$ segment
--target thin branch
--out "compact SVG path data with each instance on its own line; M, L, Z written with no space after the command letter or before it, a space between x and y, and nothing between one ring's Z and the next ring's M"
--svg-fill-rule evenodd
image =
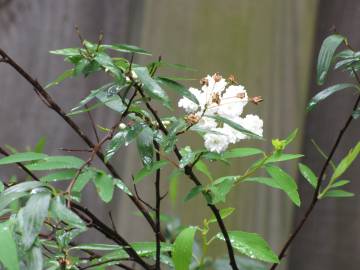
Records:
M12 59L0 48L0 55L4 61L17 71L20 75L32 85L36 93L40 98L49 108L53 110L68 124L89 147L90 149L94 149L95 145L89 138L71 118L67 116L65 112L61 108L52 98L39 83L38 81L34 79L21 67ZM155 231L155 224L149 213L143 206L139 200L135 197L131 195L127 194L130 199L135 205L145 218L152 228ZM115 178L121 178L115 169L110 163L105 161L105 156L100 150L95 153L109 171ZM165 241L165 237L161 235L163 241Z
M160 269L160 254L161 250L160 237L161 230L160 215L161 199L160 184L161 174L161 170L160 168L156 170L155 190L156 194L156 207L155 211L156 219L155 217L156 230L155 234L156 238L156 255L155 268L158 270ZM156 150L156 161L160 161L160 156L159 151L160 153L160 147L158 143L154 140L153 143Z
M328 167L331 163L331 161L340 143L343 136L350 125L353 119L352 113L351 113L343 127L340 131L327 159L326 160L317 179L317 184L313 196L312 200L308 208L305 213L305 214L288 239L285 243L278 256L280 260L286 256L286 252L295 238L301 230L308 219L319 199L318 195L323 181L325 173ZM353 107L352 112L355 111L360 103L360 95L359 95ZM357 73L353 70L352 70L354 74L358 84L360 85L360 79ZM274 263L270 269L273 270L277 269L278 264Z
M92 128L96 139L98 144L100 140L99 137L96 126L96 124L93 117L92 116L91 112L88 110L87 110L87 114L91 123ZM87 109L88 109L88 107L86 103L84 106Z
M135 183L133 178L133 180L134 184L133 184L136 197L145 205L150 209L153 211L155 211L155 208L148 203L139 196L136 184Z

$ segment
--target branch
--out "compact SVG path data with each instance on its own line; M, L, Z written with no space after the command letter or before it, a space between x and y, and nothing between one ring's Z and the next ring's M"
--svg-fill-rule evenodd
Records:
M89 147L90 149L94 149L95 145L89 138L71 118L67 116L65 112L61 108L52 98L39 83L38 81L34 79L21 67L12 59L0 48L0 54L2 62L4 62L8 64L12 67L26 80L32 85L35 92L44 103L46 105L57 113L78 135ZM130 199L135 205L145 218L155 232L156 227L154 222L149 213L144 207L140 201L135 197L131 195L127 194ZM97 151L96 154L112 175L116 178L121 178L113 166L109 162L105 162L105 156L101 151ZM161 235L162 242L166 239ZM128 110L124 112L124 114L128 112Z
M160 269L160 254L161 250L160 239L161 228L160 219L160 211L161 201L160 186L161 170L160 168L156 170L155 191L156 189L156 211L155 209L156 219L155 223L156 225L156 230L155 234L156 238L156 258L155 267L157 270ZM159 155L160 148L159 144L154 140L153 143L156 150L156 161L160 161L160 153Z
M359 95L353 107L352 112L345 123L343 127L340 131L334 144L328 157L325 162L317 179L317 185L314 192L312 200L302 219L301 220L285 243L278 256L279 260L285 257L286 252L295 238L301 230L308 219L319 199L318 195L319 195L320 188L324 179L325 173L328 167L331 163L332 158L334 155L340 143L343 136L353 120L352 113L356 110L360 103L360 95ZM353 72L355 76L357 82L360 86L360 78L353 68ZM278 264L274 263L270 269L273 270L277 269Z

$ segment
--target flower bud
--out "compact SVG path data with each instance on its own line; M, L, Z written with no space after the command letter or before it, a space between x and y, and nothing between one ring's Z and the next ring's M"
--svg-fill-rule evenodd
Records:
M119 129L124 130L122 129L126 129L127 125L126 127L126 124L122 123L119 124Z

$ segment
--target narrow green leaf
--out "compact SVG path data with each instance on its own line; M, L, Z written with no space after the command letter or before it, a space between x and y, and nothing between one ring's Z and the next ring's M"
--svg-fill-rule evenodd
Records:
M165 92L159 85L150 75L148 69L145 67L135 67L137 68L133 68L133 70L136 74L138 78L143 85L143 88L146 93L147 94L151 97L160 101L167 107L170 108L170 101L168 96Z
M222 154L222 157L226 159L235 158L249 157L250 156L261 154L263 153L263 151L257 148L247 148L244 147L240 148L235 148L227 151Z
M68 170L64 171L61 171L49 174L40 178L40 181L45 183L50 182L54 182L59 181L68 180L72 179L75 175L76 174L76 170Z
M195 96L185 87L179 83L175 81L168 78L162 77L158 77L157 76L156 81L165 86L169 89L174 91L182 97L185 97L197 104L199 104L199 102Z
M196 186L192 188L187 194L184 198L184 202L186 202L190 200L199 194L203 191L203 187L201 186Z
M249 137L249 138L262 140L264 139L260 136L246 129L239 124L234 122L231 120L227 118L223 117L219 115L204 115L207 117L212 118L216 120L226 124L238 131Z
M0 159L0 165L13 164L13 163L24 162L35 161L43 159L47 157L49 157L45 154L33 152L24 152L22 153L16 153L6 157Z
M169 178L169 195L173 208L176 204L178 191L179 181L179 177L182 173L182 171L178 169L174 169L170 175Z
M337 84L329 87L321 91L314 96L310 101L307 107L307 111L311 111L319 102L325 99L331 95L339 91L346 89L358 89L358 88L355 84L349 83L340 83L342 84Z
M123 103L121 99L118 95L118 92L123 89L116 85L112 85L112 86L102 91L100 91L96 94L96 98L106 106L111 109L117 112L121 113L125 111L126 107Z
M100 64L105 70L105 71L109 70L115 77L118 81L124 81L123 75L121 71L114 63L111 57L105 53L101 52L100 52L95 56L94 60Z
M161 168L167 164L168 164L168 161L164 160L160 160L160 161L153 162L151 166L147 167L145 167L142 169L135 175L134 180L135 183L139 183L145 177L152 174L153 173L157 170Z
M325 193L323 197L325 198L326 197L353 197L354 195L355 194L347 191L346 191L338 189L332 189L334 190L330 190Z
M259 235L255 233L244 232L242 231L229 231L229 235L233 248L242 254L243 254L251 258L271 263L278 263L279 261L278 257L272 250L266 241ZM216 237L224 241L224 236L220 232Z
M59 84L63 81L69 78L74 76L75 75L74 70L74 68L64 71L61 75L60 75L53 81L48 84L43 88L46 89L50 88Z
M299 168L300 172L305 179L310 183L312 187L316 188L317 184L317 178L314 172L307 166L305 164L299 163Z
M139 135L142 130L146 127L147 127L145 124L141 123L136 123L133 125L125 129L121 130L117 133L114 136L109 143L106 148L106 152L105 156L107 161L124 145L126 146Z
M151 53L139 47L133 45L121 44L115 44L109 45L103 44L105 45L101 45L100 48L115 50L116 51L126 53L134 53L146 55L151 55Z
M193 246L195 234L197 229L196 227L189 227L185 229L177 236L177 237L174 243L173 248L173 261L175 268L175 270L189 270L189 267L191 262L193 250Z
M154 152L153 145L153 136L154 138L153 130L149 127L146 126L140 133L136 139L138 151L142 162L145 167L151 166L153 159Z
M334 182L331 186L331 188L340 187L348 184L349 183L351 182L348 180L341 180Z
M76 214L66 207L60 196L57 196L51 200L51 213L60 220L63 221L69 225L77 228L84 229L86 228L86 226L80 217L79 218Z
M42 229L43 223L48 214L48 210L51 197L51 194L48 192L38 192L30 197L26 204L19 212L17 219L19 224L19 228L22 235L22 242L25 249L29 249L33 244L38 235Z
M3 266L8 270L18 270L20 269L19 265L19 261L17 251L16 243L14 239L13 240L13 236L11 228L11 222L7 221L0 223L0 261Z
M229 216L234 212L235 208L231 208L232 207L228 208L225 208L220 210L220 215L222 219L224 219ZM211 219L208 220L208 224L217 222L216 216L212 215Z
M34 148L34 152L39 153L43 153L45 146L46 142L46 138L45 137L41 137L36 144Z
M26 269L37 270L43 270L43 262L42 250L40 247L34 246L27 252L26 261Z
M360 140L355 147L349 151L349 152L346 157L345 156L336 168L331 178L331 180L338 179L350 166L360 153Z
M64 48L66 49L52 50L49 52L52 54L66 56L76 56L80 55L80 48Z
M114 178L114 183L116 187L117 187L124 192L129 195L132 196L132 194L128 187L127 187L123 181L117 178Z
M213 178L210 171L208 167L203 161L199 160L195 165L195 169L207 176L212 182Z
M225 202L227 194L230 192L236 181L238 177L236 176L226 176L220 178L216 180L208 186L209 191L210 189L211 199L211 203L214 204L221 202Z
M82 171L82 173L78 176L72 189L72 192L75 193L79 193L84 189L88 182L96 177L97 172L94 170L90 168Z
M328 36L325 40L324 40L320 49L320 50L317 63L317 82L320 86L324 83L331 64L335 51L344 40L345 39L343 36L336 34Z
M278 152L279 153L274 153L271 157L266 160L265 164L278 162L287 161L300 158L304 156L305 155L299 154L289 154Z
M275 185L277 185L279 189L283 190L289 197L293 202L295 205L300 206L300 198L297 189L297 185L294 179L293 178L278 167L272 166L268 166L266 169L269 174L272 178L275 183Z
M102 173L97 173L96 178L95 176L94 182L96 189L101 199L106 203L110 202L113 196L114 188L114 184L113 179L110 175L100 172Z
M49 156L37 162L30 164L26 166L29 170L36 171L48 170L63 169L78 169L83 165L84 161L74 156Z
M40 182L36 181L27 181L15 185L8 188L0 194L0 211L7 207L10 203L20 198L28 195L28 193L27 192L35 188L36 188L40 187L45 185L44 184Z

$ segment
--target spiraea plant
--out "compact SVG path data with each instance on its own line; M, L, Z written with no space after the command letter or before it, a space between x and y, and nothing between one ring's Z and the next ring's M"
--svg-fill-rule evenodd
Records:
M135 54L148 59L149 52L135 46L103 44L101 37L96 44L81 38L81 47L56 50L50 53L63 57L72 66L51 83L44 87L20 66L4 51L0 50L1 62L10 66L30 84L43 103L69 125L88 147L84 151L87 155L86 160L74 155L49 156L41 151L42 141L30 151L23 152L1 147L0 152L3 156L0 160L0 166L16 166L28 175L24 178L3 179L0 183L0 268L9 270L30 269L34 270L49 269L174 269L178 270L197 269L276 269L317 204L323 199L354 196L342 187L350 182L342 176L360 153L360 142L356 142L354 147L337 165L332 159L347 128L360 116L360 81L358 74L360 67L360 54L351 47L345 37L335 34L325 39L319 53L317 69L318 84L323 84L331 67L348 72L353 83L341 83L321 91L310 100L308 111L335 92L350 88L355 91L353 108L331 149L321 150L324 160L321 172L315 172L305 164L299 163L299 170L304 179L313 187L313 200L305 203L306 213L277 255L260 235L250 232L228 229L224 221L229 215L236 215L236 209L231 207L226 199L230 192L236 193L243 182L252 182L283 191L292 203L299 207L301 203L296 182L292 176L281 168L282 162L295 162L303 155L287 153L286 148L296 137L297 129L286 138L269 140L263 132L263 122L259 116L252 114L244 115L243 110L247 103L260 104L262 98L238 83L233 75L226 79L218 73L204 77L199 83L187 88L171 78L158 75L163 67L184 68L184 66L167 63L161 59L144 66L134 63L133 59ZM140 242L132 242L112 225L98 218L91 210L82 205L81 196L85 187L91 184L95 186L99 197L105 203L111 202L115 189L120 190L134 205L143 217L143 226L149 226L153 232L153 236ZM190 207L194 197L199 196L213 215L203 217L202 224L181 224L166 226L175 218L163 215L161 205L168 202L167 191L171 194L176 194L176 185L170 183L181 180L194 184L180 204L183 207ZM92 91L69 112L65 112L51 96L48 89L69 78L82 75L88 77L95 73L106 73L109 82ZM130 144L136 144L142 169L132 172L133 179L123 179L111 160L120 149ZM91 115L91 111L104 106L118 118L110 127L102 127L89 116L89 122L96 136L85 134L76 122L76 116L83 113ZM212 172L214 163L241 162L245 157L255 161L244 171L214 179ZM243 147L243 140L264 140L272 143L273 149L270 153L255 147ZM136 192L136 185L148 185L147 192L154 194L154 206L144 200ZM186 145L183 141L183 133L203 137L204 145ZM209 255L214 242L224 243L224 252L222 256L213 257ZM89 228L98 231L109 241L93 243ZM172 104L177 104L185 115L175 115ZM161 183L170 180L168 190L161 190ZM94 162L98 158L103 164L103 169L95 167ZM178 95L176 100L170 100L168 90ZM163 169L173 169L171 175L160 174ZM58 182L62 182L64 189L59 188ZM81 242L76 238L85 234ZM74 154L78 153L69 149L67 153ZM161 114L158 110L160 106L164 107Z

